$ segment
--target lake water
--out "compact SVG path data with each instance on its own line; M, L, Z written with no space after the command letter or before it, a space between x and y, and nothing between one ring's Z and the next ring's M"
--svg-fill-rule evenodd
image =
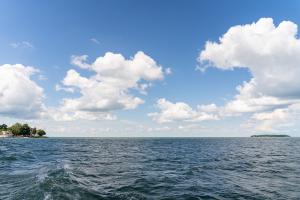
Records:
M70 139L64 138L50 139L0 139L0 200L13 199L49 199L136 199L300 199L300 139L296 138L179 138L169 139L165 138L125 139L76 138Z

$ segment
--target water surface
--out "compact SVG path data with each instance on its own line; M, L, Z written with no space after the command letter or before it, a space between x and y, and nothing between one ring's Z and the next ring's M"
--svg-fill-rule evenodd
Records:
M176 138L172 139L162 138L108 139L92 138L88 139L80 138L51 138L47 139L0 139L0 199L33 199L152 199L300 199L300 138Z

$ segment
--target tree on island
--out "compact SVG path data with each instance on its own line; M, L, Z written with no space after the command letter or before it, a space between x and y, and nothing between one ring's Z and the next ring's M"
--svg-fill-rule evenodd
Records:
M47 134L46 133L44 130L39 129L38 131L37 129L37 134L41 137Z
M26 136L30 136L30 132L31 128L27 125L29 124L23 124L20 131L21 135Z
M9 130L13 133L12 134L16 136L20 136L21 134L22 124L18 123L16 123L10 127L9 126Z
M34 128L31 127L27 124L15 123L15 124L9 127L6 124L0 125L0 131L11 131L11 132L14 136L33 137L42 137L46 135L46 132L44 130L40 129L37 130L34 126Z
M0 131L7 131L8 127L6 124L2 124L1 126L0 124Z
M36 135L37 134L37 130L34 126L34 128L31 128L30 131L30 135Z

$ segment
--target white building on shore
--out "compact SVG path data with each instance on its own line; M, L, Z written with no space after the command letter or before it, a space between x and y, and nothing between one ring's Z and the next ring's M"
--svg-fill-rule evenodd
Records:
M13 135L11 131L0 131L0 138L8 138L13 137Z

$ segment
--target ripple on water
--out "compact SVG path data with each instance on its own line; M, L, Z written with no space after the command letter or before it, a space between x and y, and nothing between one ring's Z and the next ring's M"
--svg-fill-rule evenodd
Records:
M300 183L300 140L296 138L282 140L278 139L260 140L243 138L225 139L208 139L63 139L27 140L0 140L0 199L37 199L123 199L284 199L299 199L300 195L299 187Z

